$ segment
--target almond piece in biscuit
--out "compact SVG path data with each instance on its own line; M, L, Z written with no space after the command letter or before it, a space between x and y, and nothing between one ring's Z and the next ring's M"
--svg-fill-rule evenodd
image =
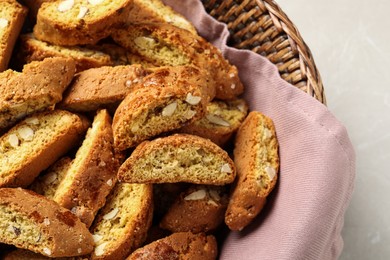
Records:
M63 157L56 162L52 165L42 174L37 178L34 181L29 188L33 191L50 199L53 199L56 191L61 182L64 178L72 163L72 159L69 157Z
M40 172L46 169L72 148L78 144L90 124L85 118L69 112L60 110L39 113L27 118L9 130L7 133L0 137L0 187L25 187L32 183L34 179L38 176Z
M244 120L248 112L248 107L243 99L236 99L238 100L226 101L222 101L214 100L207 105L207 111L205 116L201 119L180 129L179 132L197 135L209 139L215 143L222 147L228 142Z
M21 73L12 70L8 70L0 73L0 130L8 127L19 120L33 113L51 108L62 99L62 94L72 79L75 72L75 64L73 60L69 58L48 58L42 61L33 62L25 65Z
M69 46L91 44L95 44L100 40L110 35L112 27L119 26L125 23L127 19L133 0L58 0L56 1L43 3L40 8L37 15L37 22L34 28L34 35L40 40L48 42L57 45Z
M233 162L225 151L209 140L196 136L184 134L176 134L170 136L156 139L152 141L146 141L137 146L131 155L121 166L118 172L118 178L122 181L132 183L169 183L186 182L198 184L223 185L234 181L235 175L235 167Z
M200 70L191 66L180 66L178 67L166 67L157 69L136 86L122 102L118 107L115 113L113 121L113 127L115 146L117 150L123 150L134 146L143 141L165 132L177 129L200 118L204 115L206 106L213 96L213 92L208 88L208 84Z
M225 216L225 222L231 230L241 230L246 226L259 214L266 202L267 197L273 189L277 181L279 166L278 143L274 125L271 119L256 111L251 111L237 132L234 151L234 159L237 169L237 181L233 187L228 207Z
M90 230L93 235L95 242L95 248L90 259L123 259L136 249L142 245L146 238L149 227L150 227L153 215L153 189L151 184L139 184L117 183L112 192L107 199L105 206L99 212Z
M94 242L92 236L84 224L68 210L61 207L53 201L33 192L19 188L0 188L0 231L0 242L14 245L20 248L26 249L51 257L80 256L90 253L93 249Z

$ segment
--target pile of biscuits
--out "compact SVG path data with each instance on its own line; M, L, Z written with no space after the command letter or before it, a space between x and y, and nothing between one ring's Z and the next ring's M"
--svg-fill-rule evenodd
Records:
M264 207L268 196L276 185L279 167L278 144L273 121L258 111L249 111L248 105L240 96L245 90L239 78L237 68L224 58L218 49L199 36L191 23L159 0L22 0L5 0L0 3L0 247L4 259L216 259L218 255L217 233L226 228L236 232L248 226Z

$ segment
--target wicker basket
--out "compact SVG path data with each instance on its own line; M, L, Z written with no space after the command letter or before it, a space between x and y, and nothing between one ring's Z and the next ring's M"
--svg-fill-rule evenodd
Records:
M310 51L308 47L303 40L297 29L287 16L273 0L202 0L207 12L221 22L227 24L230 34L228 45L241 49L249 49L267 58L278 67L281 77L288 82L317 99L325 105L326 101L324 91L320 75L317 69Z

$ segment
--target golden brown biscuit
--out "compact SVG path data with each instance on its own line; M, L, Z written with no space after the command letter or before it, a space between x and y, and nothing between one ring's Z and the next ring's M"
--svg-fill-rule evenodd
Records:
M228 142L244 120L248 112L248 107L246 103L243 99L236 99L238 100L226 101L220 101L214 100L207 105L207 111L205 116L201 119L191 124L185 126L179 130L181 132L200 136L209 139L218 145L222 147Z
M152 141L146 141L137 146L131 155L121 166L118 172L118 178L122 181L132 183L169 183L186 182L199 184L222 185L233 182L235 175L235 167L233 162L225 151L209 140L196 136L184 134L176 134L162 138L158 138Z
M6 128L21 119L36 112L51 108L62 99L62 93L71 81L75 71L75 64L73 60L69 58L48 58L39 62L35 62L25 65L21 73L12 70L8 70L0 73L0 130Z
M238 76L237 68L226 60L218 49L199 36L194 35L188 31L169 24L150 24L134 24L125 28L114 30L112 34L113 39L120 45L137 54L154 64L162 66L175 66L192 64L208 71L210 79L214 79L210 83L216 90L216 98L225 100L234 99L243 92L244 88Z
M63 101L58 106L63 109L80 112L93 111L102 108L116 108L118 105L132 89L136 83L142 81L142 78L148 73L139 65L129 65L125 66L118 66L112 67L106 66L98 68L89 69L77 74L64 95Z
M106 197L114 186L116 182L116 174L119 166L113 150L113 139L111 125L111 118L106 110L99 110L95 117L92 126L88 131L82 145L77 152L75 158L55 192L53 199L60 205L70 210L84 222L89 227L92 223L97 212L105 203Z
M0 3L0 72L4 71L8 68L8 64L12 54L15 43L18 37L23 25L25 19L27 14L27 8L21 5L15 0L2 0Z
M170 207L160 223L160 227L168 230L172 232L185 232L189 231L193 233L208 232L216 229L224 221L224 217L228 202L228 195L225 187L221 186L192 185L185 191L180 194L180 195Z
M40 8L37 15L37 22L34 28L34 35L40 40L48 42L57 45L72 46L76 45L93 44L106 37L111 33L112 27L121 25L127 20L132 2L132 0L91 0L87 1L75 0L58 0L56 1L43 3Z
M123 259L136 249L142 245L146 238L148 230L151 224L153 213L153 189L151 184L137 184L117 183L113 191L109 196L105 205L97 216L91 229L95 242L95 250L91 255L90 259Z
M205 235L204 233L194 234L190 232L183 232L179 233L175 233L167 237L158 240L135 251L126 260L138 260L142 259L147 260L157 260L161 259L168 260L213 260L217 258L217 242L213 235Z
M61 207L53 201L48 199L33 192L19 188L0 188L0 242L14 245L20 248L28 249L46 256L54 257L75 256L89 254L93 249L93 238L84 224L68 210Z
M158 68L151 74L145 77L143 81L139 83L134 88L118 107L115 113L113 121L113 127L115 146L117 150L123 150L132 147L145 140L164 132L177 129L200 118L204 115L206 106L213 94L213 90L209 88L206 80L204 79L202 71L192 66L180 66L178 67L170 67Z
M44 112L34 115L22 121L8 131L7 133L0 137L0 187L27 187L37 177L39 173L47 168L72 148L77 145L80 140L89 126L89 122L84 118L66 111L58 110Z
M76 68L76 72L80 72L91 68L95 68L105 66L113 65L114 63L112 60L110 55L98 50L92 48L75 46L69 47L63 46L53 45L49 43L41 41L35 38L33 34L25 34L20 36L19 40L17 57L20 63L24 64L29 63L33 61L40 61L50 57L59 57L72 58L75 62Z
M195 35L197 34L195 27L183 16L175 11L169 6L165 5L161 0L134 0L132 6L129 17L128 22L133 23L144 23L145 21L149 22L160 23L168 23L178 27L189 31Z
M231 230L241 230L251 222L259 213L262 209L270 192L272 191L277 181L277 175L279 167L278 142L276 136L274 124L271 119L256 111L251 111L237 132L234 151L234 159L237 169L237 181L232 191L228 207L225 216L225 222Z

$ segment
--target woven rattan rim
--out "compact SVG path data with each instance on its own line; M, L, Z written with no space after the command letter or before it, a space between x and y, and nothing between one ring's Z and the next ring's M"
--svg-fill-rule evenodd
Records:
M267 58L278 67L281 77L288 82L317 99L324 104L326 104L325 95L321 78L312 56L311 51L302 38L298 30L292 22L276 3L272 0L202 0L207 12L215 18L228 26L230 33L229 45L241 49L249 49Z

